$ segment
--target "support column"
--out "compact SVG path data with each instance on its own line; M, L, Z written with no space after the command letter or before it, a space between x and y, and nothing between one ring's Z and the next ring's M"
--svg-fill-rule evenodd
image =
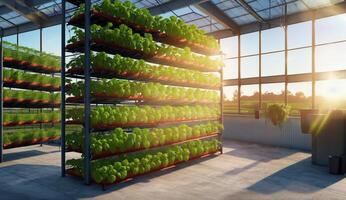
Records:
M91 0L86 0L85 3L85 42L84 46L85 60L84 59L85 65L84 69L85 83L84 106L84 162L84 178L85 184L90 184L91 180L91 164L90 143L90 137L91 129L90 116L91 112L90 103L90 64L91 66L90 59L90 52L91 54L90 47L91 42L90 23L90 16Z
M65 39L66 41L65 30L66 23L65 14L66 4L65 0L62 0L62 15L61 36L61 104L60 108L61 114L61 176L64 177L66 176L66 163L65 140Z

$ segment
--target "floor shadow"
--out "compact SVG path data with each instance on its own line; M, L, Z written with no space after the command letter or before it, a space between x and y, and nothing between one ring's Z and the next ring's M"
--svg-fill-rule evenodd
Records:
M48 151L40 151L39 149L37 150L31 150L16 152L6 153L6 151L3 155L4 159L5 162L10 161L16 160L20 159L25 158L36 156L44 155L46 154L60 152L59 150ZM39 145L38 148L40 148Z
M228 144L226 147L234 148L234 150L224 153L227 155L244 158L252 160L255 160L263 162L267 162L269 161L283 158L298 152L295 150L284 148L277 147L267 146L251 143L244 143L244 145L240 146L238 144L236 148L235 148L231 145L233 144Z
M91 198L117 191L134 184L150 182L152 179L175 171L193 165L218 157L216 156L211 156L177 165L176 167L161 171L156 172L138 177L130 181L109 186L104 191L100 185L94 184L88 186L84 184L82 180L74 177L67 176L63 178L60 175L61 168L59 166L47 165L18 164L0 167L0 199L72 199Z
M311 158L309 157L285 168L267 177L247 188L249 190L253 192L264 194L271 194L276 193L282 191L289 191L297 193L312 193L323 189L339 181L345 177L342 175L330 175L326 167L315 166L311 164Z
M282 159L283 158L291 155L297 152L296 150L287 149L283 148L275 147L260 145L252 143L240 142L238 143L226 142L224 146L233 150L229 151L228 151L223 154L241 158L245 158L254 161L251 164L237 168L235 168L232 170L226 172L225 175L236 175L255 167L259 164L268 162L274 160Z

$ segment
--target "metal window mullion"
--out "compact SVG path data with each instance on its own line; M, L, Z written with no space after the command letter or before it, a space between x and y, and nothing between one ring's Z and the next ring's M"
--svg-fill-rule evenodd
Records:
M287 4L285 4L285 14L284 18L285 24L284 23L285 39L285 71L285 101L285 105L289 104L288 103L288 33L287 16Z
M240 33L238 36L238 97L237 101L238 107L238 114L240 114L240 106L241 90L241 51L240 53L241 49L241 44Z
M312 61L311 65L312 69L312 109L315 109L316 107L316 62L315 58L316 52L316 40L315 35L316 37L315 22L316 24L315 17L315 12L313 12L312 27Z
M262 75L261 77L262 71L262 43L261 37L262 31L261 32L261 27L260 25L259 36L259 105L258 109L261 110L262 108Z

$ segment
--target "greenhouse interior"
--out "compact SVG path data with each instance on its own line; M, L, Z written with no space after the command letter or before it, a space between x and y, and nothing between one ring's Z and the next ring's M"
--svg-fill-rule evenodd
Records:
M0 99L0 200L35 199L92 199L241 200L346 199L346 58L346 0L101 0L0 0L0 64Z

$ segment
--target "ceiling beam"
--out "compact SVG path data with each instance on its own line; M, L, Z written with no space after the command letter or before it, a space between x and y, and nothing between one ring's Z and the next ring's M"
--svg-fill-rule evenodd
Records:
M45 4L46 3L52 2L52 0L27 0L25 1L29 6L33 7ZM0 5L0 15L2 15L12 12L13 10L4 5Z
M237 3L242 7L251 15L260 23L265 23L265 21L251 6L243 0L236 0Z
M206 2L201 3L197 5L196 6L196 7L206 14L210 16L216 21L233 32L233 33L238 34L239 32L239 26L228 16L220 9L214 4L208 1Z
M29 5L25 0L0 0L1 3L6 6L10 9L20 14L26 18L33 22L37 25L40 26L45 22L47 18L44 13L41 12L37 10L33 7L30 7L33 5Z
M158 15L169 12L169 11L178 9L186 7L192 5L201 3L207 1L205 0L173 0L148 8L151 14L154 15Z
M287 24L293 24L312 20L315 15L315 19L318 19L332 16L341 14L346 13L346 1L330 6L324 7L318 9L305 11L303 12L295 13L287 16L286 19ZM277 27L282 26L282 19L283 18L279 17L278 18L267 20L266 23L262 24L261 30ZM252 23L247 25L242 26L240 31L242 34L247 33L249 33L257 31L260 29L260 24L256 23Z
M231 29L223 29L225 30L220 30L212 32L207 33L207 35L212 36L215 38L220 39L221 39L234 36L235 35L237 35L233 33Z
M3 29L3 35L4 37L7 36L30 31L37 30L38 28L38 27L35 23L31 22L26 22L28 23L20 24L19 26L15 27L13 27L13 26L9 28ZM60 15L55 15L57 16L48 17L46 21L42 24L41 24L40 28L44 28L61 24L62 16ZM16 28L18 27L18 29Z

